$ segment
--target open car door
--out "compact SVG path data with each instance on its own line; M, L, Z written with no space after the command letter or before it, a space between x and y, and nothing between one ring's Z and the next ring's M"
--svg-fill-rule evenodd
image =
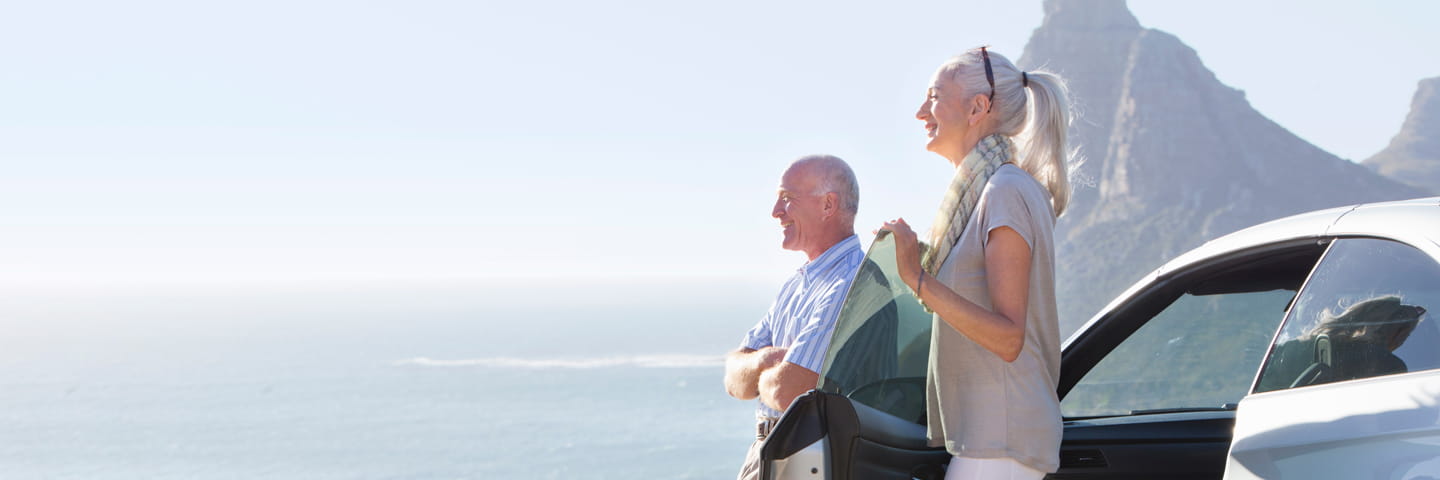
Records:
M896 274L893 237L884 231L871 246L842 307L816 389L796 400L788 409L762 447L762 479L831 479L912 478L940 480L950 456L943 448L927 447L925 420L925 383L932 317L923 310Z

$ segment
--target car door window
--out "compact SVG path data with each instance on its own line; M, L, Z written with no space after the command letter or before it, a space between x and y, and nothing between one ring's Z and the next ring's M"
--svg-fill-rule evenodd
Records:
M1114 417L1188 411L1230 411L1249 390L1288 306L1327 248L1309 239L1285 241L1203 259L1161 274L1107 311L1067 342L1062 358L1061 380L1058 386L1063 416L1068 419Z
M1440 366L1440 334L1427 312L1440 305L1440 266L1426 254L1402 243L1372 238L1349 238L1335 241L1298 298L1267 357L1265 365L1255 387L1256 393L1431 369Z
M932 317L922 309L908 288L896 275L893 236L884 233L872 243L852 285L838 318L835 331L821 373L817 389L842 395L890 414L917 423L923 423L925 408L925 384Z
M1277 325L1283 317L1285 307L1294 294L1293 290L1281 290L1202 295L1185 293L1148 321L1103 358L1070 390L1061 403L1062 415L1067 418L1113 416L1203 409L1229 409L1245 395Z

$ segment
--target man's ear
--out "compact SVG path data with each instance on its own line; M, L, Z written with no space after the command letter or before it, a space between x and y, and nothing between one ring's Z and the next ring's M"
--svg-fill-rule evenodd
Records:
M822 210L824 217L829 218L838 215L838 194L834 192L828 192L823 197Z

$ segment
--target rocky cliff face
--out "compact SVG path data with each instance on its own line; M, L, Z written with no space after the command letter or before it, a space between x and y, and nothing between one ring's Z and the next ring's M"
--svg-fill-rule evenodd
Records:
M1440 77L1421 80L1411 104L1411 109L1402 128L1385 149L1362 162L1379 173L1402 183L1440 195Z
M1170 258L1215 237L1258 223L1303 211L1356 203L1423 196L1424 192L1394 182L1307 143L1253 110L1241 91L1222 85L1191 48L1173 35L1140 26L1122 0L1046 0L1044 22L1032 36L1020 61L1021 68L1050 70L1066 77L1082 116L1070 137L1086 157L1070 210L1060 221L1056 233L1058 256L1057 277L1062 329L1072 331L1138 278Z

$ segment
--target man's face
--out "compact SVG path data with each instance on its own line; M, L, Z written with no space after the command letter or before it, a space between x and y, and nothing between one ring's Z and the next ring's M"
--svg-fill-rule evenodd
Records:
M810 253L815 247L815 237L821 234L824 210L824 196L815 194L818 190L818 180L805 165L796 165L787 170L783 176L777 194L777 199L772 210L772 217L778 219L783 230L783 241L782 245L783 249Z

